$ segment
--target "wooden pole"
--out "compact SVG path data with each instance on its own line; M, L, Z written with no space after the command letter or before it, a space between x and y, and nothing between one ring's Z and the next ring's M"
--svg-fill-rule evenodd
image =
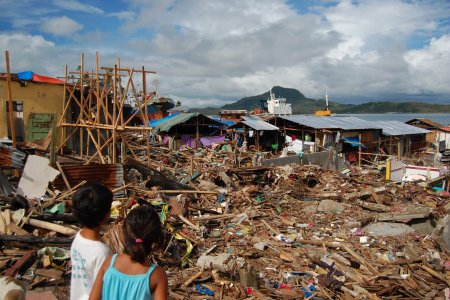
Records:
M305 152L304 144L305 138L305 134L303 129L301 130L302 136L302 152Z
M392 137L389 137L389 155L392 155Z
M80 90L80 103L81 101L79 119L83 119L84 117L84 96L83 85L84 65L84 53L82 53L81 56L81 63L79 72ZM80 128L80 157L83 158L83 147L84 139L83 128Z
M144 67L145 66L142 66L143 82L143 103L146 103L146 78L146 73ZM150 146L149 141L148 130L145 130L146 141L147 159L147 164L150 165ZM144 109L144 119L145 117L144 123L145 129L148 129L148 111L147 104L145 104Z
M318 152L316 151L318 150L316 140L317 142L317 130L314 130L314 153Z
M16 148L16 141L15 124L12 95L11 85L10 68L9 55L9 51L5 51L6 60L7 78L8 95L9 105L9 117L11 133L11 136L13 147Z
M113 88L113 118L112 122L113 126L113 130L112 135L113 135L113 139L112 148L113 146L112 153L112 162L116 164L116 143L117 139L116 128L115 123L116 125L116 118L117 94L117 65L114 65L114 69Z
M358 166L361 166L361 162L362 150L361 146L362 142L362 135L360 131L358 135L359 139L358 155L359 160L358 158Z
M197 115L196 120L196 147L198 148L200 144L199 123L199 118Z
M100 110L101 106L102 108L101 102L103 99L101 93L99 73L99 56L97 51L96 54L96 94L95 92L96 100L96 118L95 122L98 126L101 122L100 117L101 119ZM97 128L96 132L97 134L97 144L100 145L101 143L101 137L100 128ZM100 151L99 156L103 158L102 154Z
M63 110L66 106L66 92L67 76L68 68L66 63L65 68L65 73L63 91ZM60 146L60 153L62 156L63 152L63 142L65 138L66 134L66 127L62 127L61 129ZM59 124L59 127L63 122L63 118L65 118L65 114L64 113L61 115L61 119L58 124Z
M56 111L53 115L52 126L51 131L52 137L51 135L50 154L50 164L53 166L55 166L56 162L56 122L57 114Z
M378 154L381 153L381 136L379 136L378 139Z

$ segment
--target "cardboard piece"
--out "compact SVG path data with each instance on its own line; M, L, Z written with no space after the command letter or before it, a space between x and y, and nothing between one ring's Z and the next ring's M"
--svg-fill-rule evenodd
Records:
M49 165L49 159L40 156L34 155L30 155L28 158L24 168L24 170L19 183L17 193L28 198L38 198L44 196L49 183L53 181L60 172Z

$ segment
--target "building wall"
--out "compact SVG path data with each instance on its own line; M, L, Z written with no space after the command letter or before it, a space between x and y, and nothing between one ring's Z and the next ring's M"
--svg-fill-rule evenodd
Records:
M19 81L11 81L11 89L13 101L23 101L23 113L25 132L28 125L29 117L31 113L57 113L57 123L60 119L63 111L63 99L64 85L45 84L26 82L26 86L20 86ZM8 120L6 107L8 106L8 97L7 80L0 80L0 137L4 137L8 136ZM60 139L61 129L57 129L57 142L59 145Z
M445 141L445 143L446 149L450 149L450 133L446 132L438 132L437 135L437 143L439 143L441 141Z

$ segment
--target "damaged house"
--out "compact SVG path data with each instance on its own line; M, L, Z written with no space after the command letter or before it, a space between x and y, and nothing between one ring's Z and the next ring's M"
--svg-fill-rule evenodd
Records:
M63 105L62 100L64 92L64 82L56 78L41 75L28 71L19 73L11 74L11 91L13 103L13 110L16 138L17 142L23 142L46 138L51 128L54 118L59 121L63 112ZM0 77L0 138L7 137L11 137L11 132L9 118L8 93L6 74L2 73ZM61 136L61 128L57 132L57 136Z
M223 141L224 137L219 133L225 126L225 125L215 120L196 112L189 113L173 114L159 120L149 122L149 126L153 129L154 134L160 135L163 139L163 143L167 145L171 149L178 149L183 147L192 148L196 148L208 144L209 139L218 139Z
M285 136L287 142L292 141L295 146L295 152L318 152L327 150L336 149L341 153L345 154L347 160L351 162L361 161L361 155L378 153L379 146L382 133L381 127L375 123L352 117L323 117L300 115L293 115L291 116L277 116L268 121L273 125L278 126Z
M231 126L229 128L234 130L235 135L234 140L237 140L238 146L242 146L240 144L246 143L248 148L253 148L259 151L269 150L270 151L275 150L275 151L279 150L282 145L282 142L284 142L284 138L280 136L280 132L278 127L266 122L260 118L256 116L241 116L242 120Z

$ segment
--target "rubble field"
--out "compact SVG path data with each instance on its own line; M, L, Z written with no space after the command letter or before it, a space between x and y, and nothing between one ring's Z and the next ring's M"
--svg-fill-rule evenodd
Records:
M442 183L448 184L446 175L429 182L386 182L383 169L370 166L357 167L348 165L345 169L336 171L326 170L314 165L255 166L255 153L247 153L237 158L233 152L207 149L172 152L160 147L154 147L151 161L129 159L122 164L84 164L85 160L68 156L57 156L56 165L50 167L48 158L30 154L16 177L11 170L2 175L0 194L0 272L4 275L14 276L26 284L29 294L50 299L68 299L70 283L70 244L79 227L71 212L71 195L82 185L94 180L109 186L115 194L110 222L105 228L103 237L115 253L122 251L121 224L128 211L135 205L152 205L159 212L166 236L165 245L152 257L169 274L169 299L450 299L449 227L450 193L442 187Z

